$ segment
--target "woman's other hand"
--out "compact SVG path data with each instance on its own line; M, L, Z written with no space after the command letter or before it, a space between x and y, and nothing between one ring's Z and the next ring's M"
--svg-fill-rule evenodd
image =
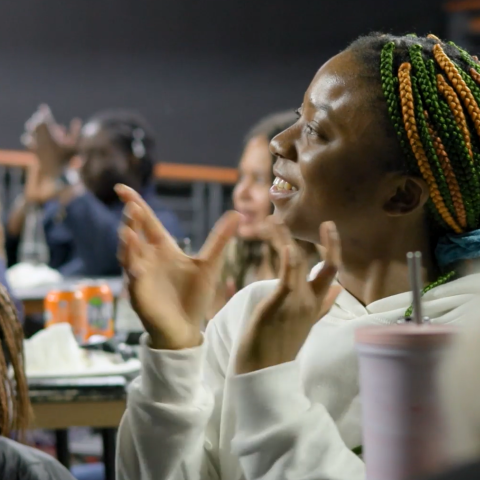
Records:
M295 360L314 324L329 311L342 287L332 284L340 264L340 242L336 228L332 221L321 226L321 242L325 249L325 263L314 279L308 281L309 266L305 255L295 243L286 227L277 223L272 224L275 241L273 243L281 255L281 270L279 283L272 295L259 304L255 310L242 338L236 358L236 372L240 374L254 371Z
M222 262L222 253L227 243L236 232L239 216L236 212L228 212L219 220L207 239L198 256L192 257L185 254L165 229L148 206L134 190L119 184L116 189L118 195L126 203L125 214L125 223L120 232L121 244L119 254L119 258L127 274L132 305L151 337L151 347L157 349L182 349L196 347L202 342L201 327L213 299Z

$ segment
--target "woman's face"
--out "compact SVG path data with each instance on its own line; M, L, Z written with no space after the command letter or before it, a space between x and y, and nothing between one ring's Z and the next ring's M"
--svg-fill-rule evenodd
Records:
M388 149L382 117L375 110L370 100L367 81L361 77L359 66L352 53L347 51L334 57L321 67L305 94L297 123L274 138L271 143L271 151L278 157L274 166L274 183L270 191L270 197L275 206L275 214L280 216L297 238L318 243L319 225L325 221L335 221L340 230L342 226L351 230L366 229L385 218L384 205L392 191L393 185L385 180L388 176L380 166Z
M269 192L272 182L272 158L269 149L269 144L266 136L258 136L253 138L247 143L240 161L239 168L239 179L233 193L233 202L235 210L239 211L242 215L238 231L239 236L246 239L257 239L259 236L259 229L267 216L271 214L272 206L269 197Z
M97 122L89 122L83 128L79 143L79 154L82 164L82 178L87 188L100 198L106 201L116 198L113 188L116 183L127 183L130 176L131 161L120 148L113 144L108 134Z

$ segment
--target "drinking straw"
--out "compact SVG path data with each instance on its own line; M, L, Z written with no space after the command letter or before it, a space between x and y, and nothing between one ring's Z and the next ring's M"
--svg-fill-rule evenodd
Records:
M407 260L409 271L410 281L413 299L412 306L413 304L413 319L416 324L421 325L423 321L421 298L422 287L421 272L421 264L422 256L421 252L409 252L407 255Z

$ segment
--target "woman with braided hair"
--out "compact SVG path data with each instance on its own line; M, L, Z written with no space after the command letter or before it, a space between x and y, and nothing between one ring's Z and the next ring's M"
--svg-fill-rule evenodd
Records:
M120 480L263 479L365 480L365 466L356 453L361 443L360 405L354 332L359 326L395 323L411 311L406 252L419 250L423 254L424 308L433 323L467 325L477 323L480 304L480 274L472 273L480 253L480 102L479 67L475 58L454 45L429 37L374 34L360 38L321 67L306 91L296 123L273 139L270 148L276 159L270 196L275 206L274 227L280 248L281 280L256 283L237 293L210 323L204 336L199 330L204 311L212 297L223 248L236 229L238 216L230 212L219 222L196 259L183 255L139 196L130 189L119 185L116 190L127 204L127 222L121 232L121 260L129 275L131 299L148 333L141 342L142 373L130 388L128 407L119 432L118 471ZM326 247L325 262L307 278L308 264L291 237L313 242L319 241L319 226L322 245Z

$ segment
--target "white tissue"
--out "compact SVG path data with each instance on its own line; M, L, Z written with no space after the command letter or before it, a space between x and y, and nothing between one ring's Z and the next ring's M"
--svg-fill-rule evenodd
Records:
M63 277L58 271L51 268L44 264L19 263L9 268L6 273L7 280L13 289L32 288L45 285L60 283Z
M140 369L140 361L136 359L131 359L125 362L120 355L108 353L101 351L93 351L80 348L75 338L70 323L60 323L53 325L39 332L24 342L25 358L25 368L27 377L33 378L70 377L132 374Z
M25 356L25 364L27 377L34 374L49 374L78 373L85 369L85 362L84 353L80 348L73 334L71 325L67 323L59 323L39 332L24 342Z

